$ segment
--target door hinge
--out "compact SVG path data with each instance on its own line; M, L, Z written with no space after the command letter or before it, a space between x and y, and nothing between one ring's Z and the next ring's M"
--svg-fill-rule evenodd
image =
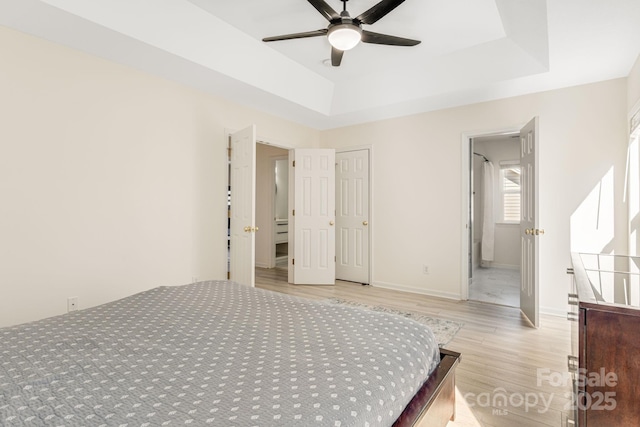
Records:
M337 256L334 256L334 263L337 262Z
M230 280L231 277L230 272L227 272L227 280Z
M295 160L294 159L292 166L293 165L294 168L296 164Z
M228 159L231 160L232 152L232 139L230 134L228 137Z
M292 265L295 265L295 259L292 258Z
M295 210L296 209L292 210L292 216L295 216Z

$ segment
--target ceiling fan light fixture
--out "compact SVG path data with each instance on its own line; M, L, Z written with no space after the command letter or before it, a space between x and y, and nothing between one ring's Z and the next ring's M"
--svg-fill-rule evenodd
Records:
M339 24L330 28L327 35L330 44L335 48L342 51L353 49L361 40L362 34L362 29L356 25L350 24Z

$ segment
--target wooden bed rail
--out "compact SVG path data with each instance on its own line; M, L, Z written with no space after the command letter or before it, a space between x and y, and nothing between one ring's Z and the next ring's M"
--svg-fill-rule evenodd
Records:
M455 419L455 370L461 359L460 353L440 348L440 355L441 361L424 384L409 403L403 412L393 425L393 427L407 427L412 426L419 427L445 427L450 420Z

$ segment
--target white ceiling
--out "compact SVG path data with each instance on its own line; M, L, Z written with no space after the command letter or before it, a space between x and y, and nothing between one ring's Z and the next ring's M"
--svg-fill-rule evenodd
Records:
M372 26L364 26L368 30L423 41L416 47L401 47L361 44L345 54L340 68L322 64L330 55L330 47L325 37L263 43L263 37L327 28L328 22L305 0L0 0L0 24L180 82L319 129L324 129L511 96L627 76L640 51L640 0L408 0ZM352 18L376 4L378 0L351 0L346 4ZM338 12L343 6L339 0L326 0Z

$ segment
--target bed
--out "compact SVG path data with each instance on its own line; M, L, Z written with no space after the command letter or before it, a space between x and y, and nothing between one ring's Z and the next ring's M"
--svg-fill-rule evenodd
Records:
M439 348L431 331L415 321L392 314L305 299L225 281L209 281L174 287L158 287L108 304L26 324L0 329L0 426L159 426L163 425L222 426L320 425L333 426L444 426L454 415L454 371L460 355Z

